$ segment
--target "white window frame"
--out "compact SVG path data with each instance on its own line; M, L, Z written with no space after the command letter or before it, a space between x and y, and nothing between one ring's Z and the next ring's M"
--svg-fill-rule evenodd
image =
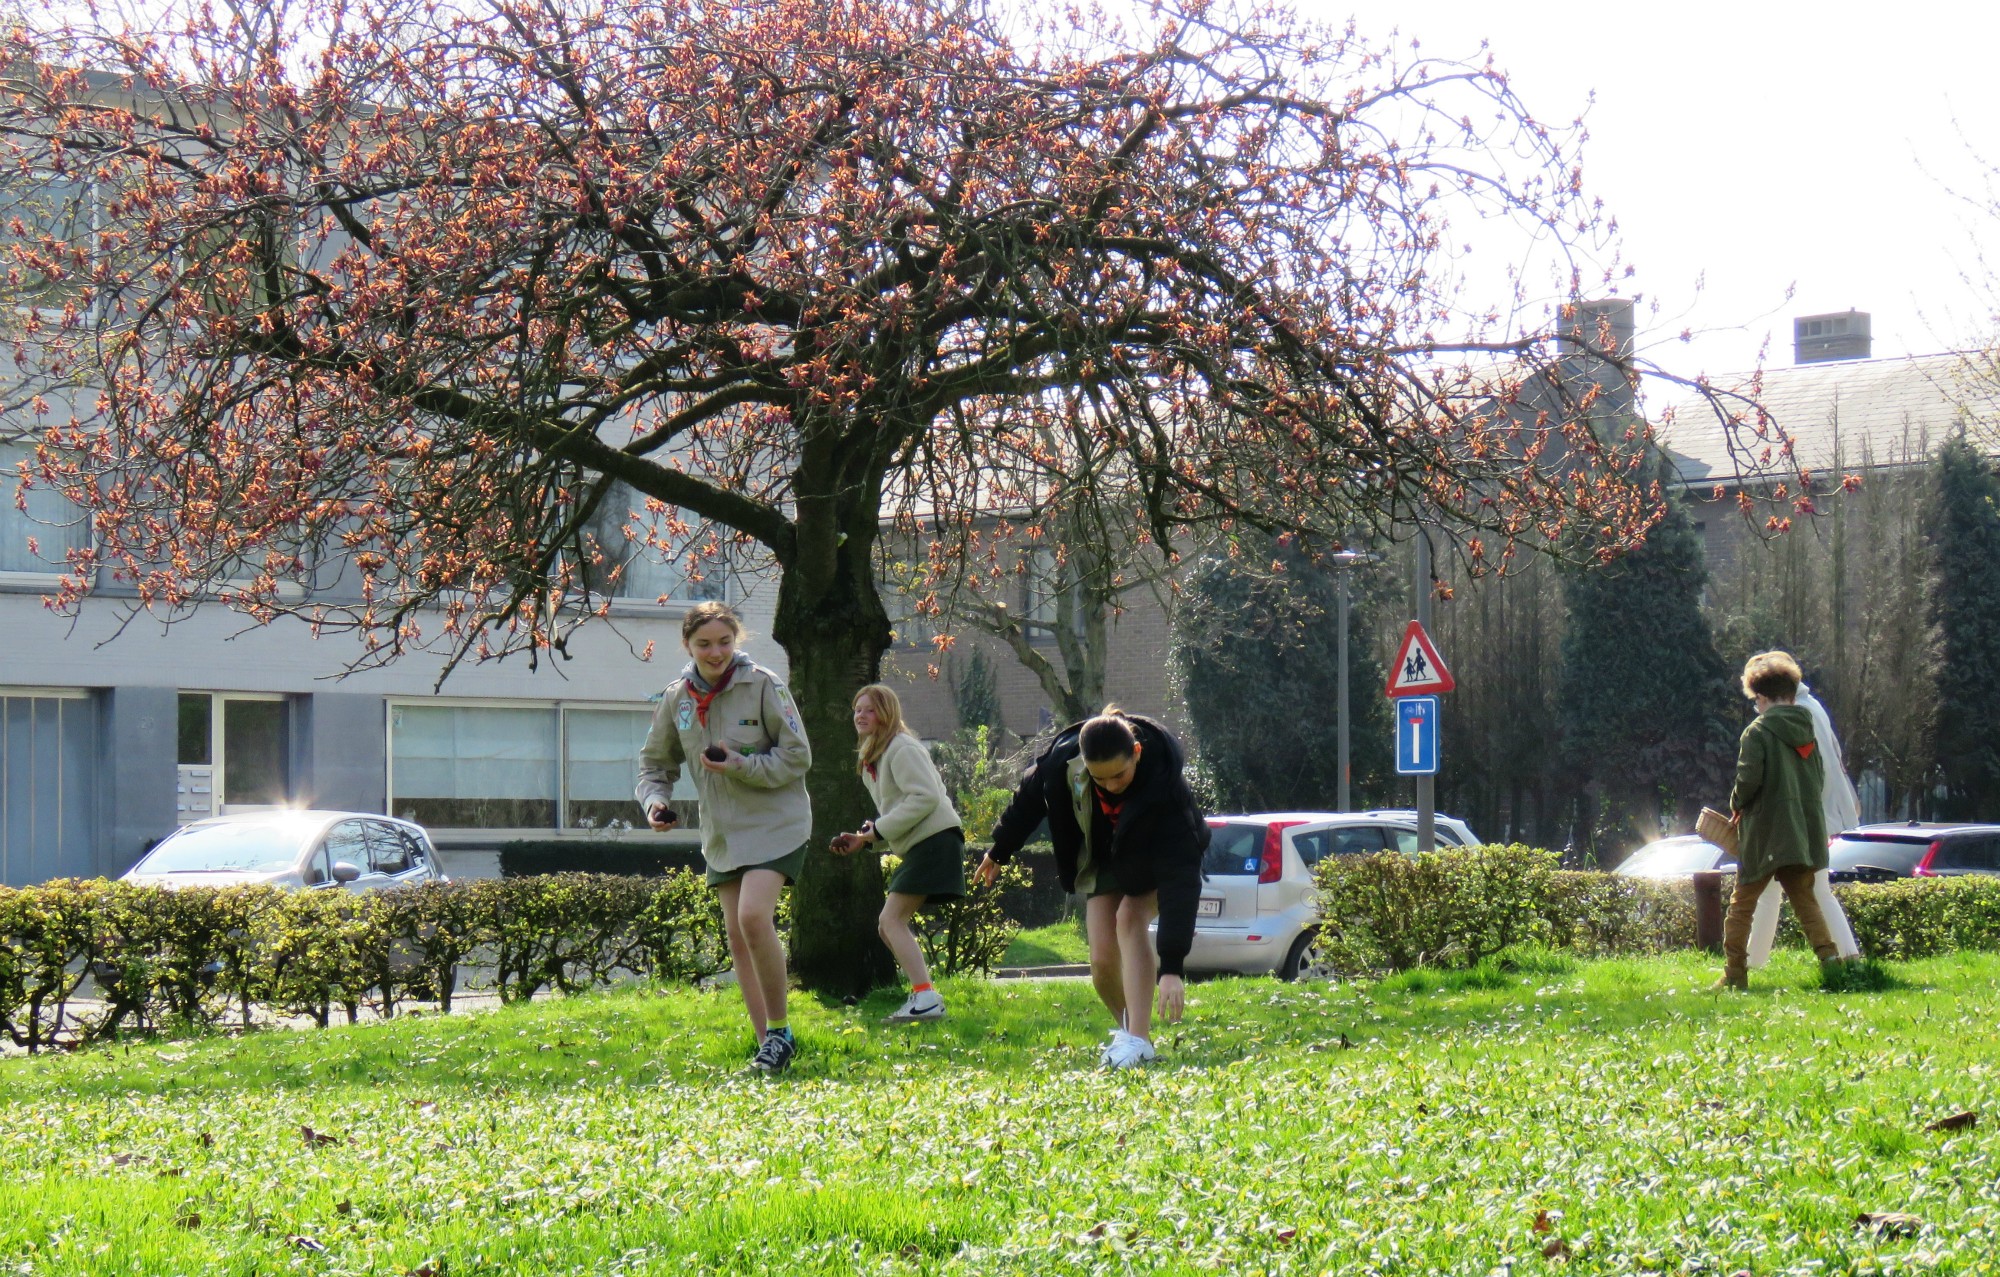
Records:
M556 823L546 831L552 837L569 829L569 730L567 716L569 711L614 711L652 715L657 711L657 703L601 700L532 700L489 697L435 697L389 696L384 698L383 730L384 734L385 800L389 815L394 816L398 797L395 782L394 714L400 708L553 710L556 717L555 750L556 794ZM458 829L454 826L437 826L443 829Z

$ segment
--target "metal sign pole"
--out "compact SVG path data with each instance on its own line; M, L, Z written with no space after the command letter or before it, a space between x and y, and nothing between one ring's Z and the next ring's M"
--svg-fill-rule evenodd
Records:
M1337 811L1350 812L1350 752L1349 719L1350 707L1348 682L1349 660L1349 629L1350 601L1348 568L1342 567L1339 572L1338 617L1338 669L1337 714L1338 756Z
M1428 634L1433 620L1433 593L1431 548L1424 526L1417 524L1415 581L1417 619ZM1416 793L1418 848L1421 853L1435 850L1435 775L1423 774L1416 777Z

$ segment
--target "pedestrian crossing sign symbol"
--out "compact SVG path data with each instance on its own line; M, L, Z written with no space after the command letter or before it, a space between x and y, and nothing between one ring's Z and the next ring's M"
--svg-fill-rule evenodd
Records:
M1454 690L1455 681L1439 655L1435 646L1419 622L1412 620L1409 624L1394 661L1390 665L1386 694L1392 698L1442 693Z

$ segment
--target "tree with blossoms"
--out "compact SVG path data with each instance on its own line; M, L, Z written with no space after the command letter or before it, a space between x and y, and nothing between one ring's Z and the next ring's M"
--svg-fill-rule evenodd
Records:
M6 286L35 295L12 322L16 362L39 394L32 482L56 487L91 510L93 534L54 604L72 610L107 575L134 587L136 608L169 618L201 604L358 636L361 665L432 653L454 661L561 655L578 626L597 622L634 551L700 566L726 549L765 555L778 579L774 628L820 760L810 783L822 831L855 827L867 803L845 757L850 695L875 676L891 632L872 567L885 527L921 530L932 560L962 555L1024 473L1100 478L1134 542L1164 547L1193 525L1233 523L1311 540L1426 521L1477 562L1564 540L1608 556L1635 542L1659 510L1638 466L1643 426L1612 437L1550 399L1566 302L1612 282L1598 267L1612 231L1580 183L1575 131L1537 122L1492 64L1450 62L1311 25L1279 5L1182 0L1123 14L920 0L217 0L14 30L0 77L0 157L9 178L89 202L69 235L15 218L6 235ZM818 988L857 990L887 971L871 931L881 880L870 863L814 857L795 902L794 962ZM1044 428L1051 404L1082 404L1089 466ZM1538 261L1551 273L1481 276L1468 261Z

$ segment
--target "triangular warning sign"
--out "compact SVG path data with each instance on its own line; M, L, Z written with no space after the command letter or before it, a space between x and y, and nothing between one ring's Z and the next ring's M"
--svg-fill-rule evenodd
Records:
M1412 620L1409 624L1396 656L1390 667L1386 693L1391 698L1407 696L1442 693L1454 690L1455 681L1440 657L1436 648L1418 621Z

